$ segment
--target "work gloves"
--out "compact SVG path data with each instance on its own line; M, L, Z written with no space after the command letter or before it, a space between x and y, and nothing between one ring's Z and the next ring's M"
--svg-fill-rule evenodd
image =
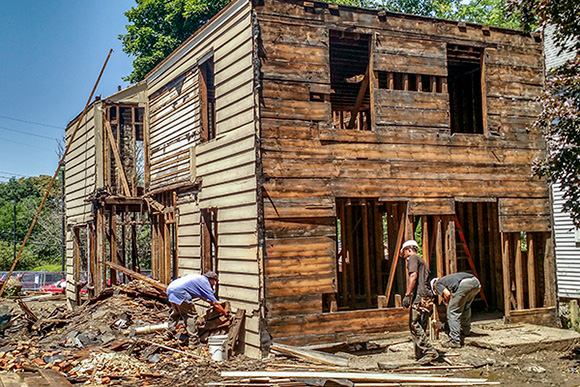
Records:
M403 298L402 303L403 307L405 308L409 308L411 304L411 295L407 295Z

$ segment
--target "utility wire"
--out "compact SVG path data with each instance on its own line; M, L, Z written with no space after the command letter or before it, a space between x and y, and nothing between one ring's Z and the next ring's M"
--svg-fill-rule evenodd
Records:
M4 171L0 170L0 174L6 174L11 175L10 177L18 176L25 177L33 177L33 176L21 174L12 172Z
M9 117L1 115L0 114L0 118L2 118L15 121L31 124L42 126L59 129L66 129L63 127L61 127L47 124L34 122L20 119L16 118Z
M31 136L48 139L53 140L60 140L60 139L53 137L46 136L30 133L23 131L18 130L2 126L0 126L0 129L3 130L19 133Z
M44 148L36 146L33 145L20 142L11 140L4 138L1 139L4 141L5 141L17 144L31 147L43 150L47 151L46 150L46 148Z
M27 244L31 244L35 245L46 246L58 247L62 247L66 244L50 244L35 242L28 241ZM18 244L20 244L24 241L17 241L5 239L0 239L0 241L13 243L15 242Z

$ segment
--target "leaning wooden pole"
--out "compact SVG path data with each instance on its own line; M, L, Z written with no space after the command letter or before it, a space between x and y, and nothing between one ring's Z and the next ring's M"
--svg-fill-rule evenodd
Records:
M64 151L58 166L47 188L42 201L32 222L15 259L0 289L0 296L2 296L9 278L10 278L23 251L41 212L58 174L65 161L65 158L71 146L90 104L97 87L113 50L111 49L103 65L97 80L93 88L82 113L78 120L77 125L70 138L69 142Z

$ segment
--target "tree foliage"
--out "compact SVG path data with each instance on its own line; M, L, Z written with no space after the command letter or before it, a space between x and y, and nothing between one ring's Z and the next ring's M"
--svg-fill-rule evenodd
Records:
M8 270L12 264L14 258L13 241L17 240L16 247L18 252L21 246L21 242L26 235L51 179L48 175L30 178L12 179L5 183L0 183L0 270ZM59 177L49 195L35 227L23 252L16 268L20 270L26 270L44 263L56 263L61 261L63 208L61 182Z
M163 59L196 30L206 22L230 1L228 0L137 0L137 6L124 13L130 24L126 26L127 34L118 36L122 42L124 52L134 56L133 71L125 80L134 83L139 81Z
M119 36L122 42L124 52L135 57L132 73L124 79L132 83L140 82L156 65L229 2L229 0L137 0L137 6L125 13L129 23L126 27L127 33ZM396 0L327 0L327 2L358 7L384 9L390 11L472 22L498 26L515 28L518 24L515 16L507 16L503 0Z
M555 28L554 43L561 52L569 50L573 53L572 58L560 66L549 71L545 90L540 99L543 110L534 125L543 132L549 147L549 151L545 159L536 161L534 170L537 175L547 177L551 183L560 183L564 201L563 211L569 212L575 225L580 227L580 3L576 0L512 0L510 4L511 9L520 12L522 27L528 31L537 26L551 25Z

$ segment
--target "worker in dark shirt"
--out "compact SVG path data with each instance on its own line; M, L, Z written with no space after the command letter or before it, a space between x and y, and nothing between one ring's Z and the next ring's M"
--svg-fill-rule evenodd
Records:
M429 269L425 262L418 253L418 245L416 241L412 240L408 240L403 245L401 249L401 254L407 261L407 266L409 274L405 296L403 300L403 307L410 308L409 317L409 327L413 340L415 348L415 358L422 364L427 364L435 360L439 357L437 350L432 345L426 332L429 320L434 308L433 295L429 286Z
M476 295L480 292L481 286L480 282L474 275L467 273L460 272L431 280L431 288L434 293L442 296L444 301L447 306L447 317L450 331L449 333L450 341L443 343L443 347L454 348L462 347L462 336L468 336L471 332L471 305Z

